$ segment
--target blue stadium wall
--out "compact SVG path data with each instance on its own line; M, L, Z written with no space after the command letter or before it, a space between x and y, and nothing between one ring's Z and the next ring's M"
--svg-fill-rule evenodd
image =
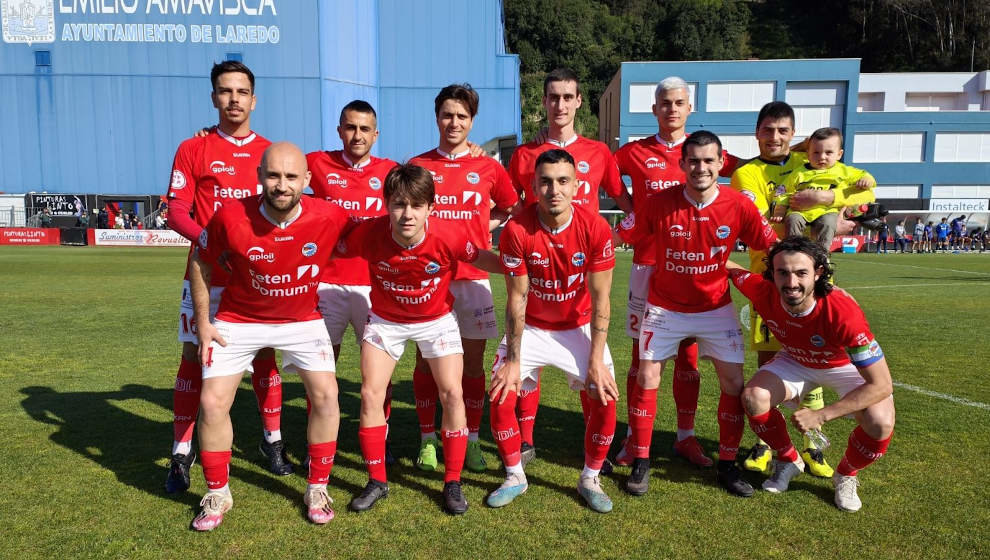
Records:
M931 199L933 185L962 185L985 184L990 176L990 162L963 162L939 163L935 161L935 137L939 132L990 133L990 111L909 112L857 111L860 74L860 59L665 62L624 62L601 98L600 136L615 149L633 138L651 135L657 131L656 118L646 110L631 111L631 87L638 84L652 86L667 76L676 75L695 86L694 108L687 124L688 131L706 129L725 137L754 135L759 103L745 110L709 110L709 84L773 82L773 99L794 103L789 98L796 88L821 83L844 84L844 90L833 101L808 99L808 104L813 106L817 103L840 105L831 124L844 131L844 162L868 169L877 179L880 185L921 185L919 199ZM923 161L910 163L856 162L853 157L857 133L923 133ZM896 207L904 206L917 207L918 202L887 200Z
M517 56L505 53L501 2L497 0L211 0L32 0L49 10L32 19L34 26L5 25L0 56L0 192L44 191L67 193L142 194L164 192L175 147L196 129L217 122L210 100L209 71L212 63L232 58L243 60L257 76L258 107L251 119L254 130L271 139L293 141L307 151L340 147L335 128L340 108L352 99L366 99L378 109L381 135L374 153L403 161L438 144L432 100L440 88L452 82L468 82L481 93L481 107L470 138L478 143L521 135ZM0 0L6 16L24 0Z

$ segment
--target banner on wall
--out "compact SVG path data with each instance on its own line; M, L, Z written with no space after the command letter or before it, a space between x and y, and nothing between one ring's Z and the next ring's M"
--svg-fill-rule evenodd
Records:
M190 242L176 232L169 230L130 230L108 229L90 229L89 234L89 246L95 246L162 247L190 247Z
M60 245L60 230L56 228L0 228L0 245Z

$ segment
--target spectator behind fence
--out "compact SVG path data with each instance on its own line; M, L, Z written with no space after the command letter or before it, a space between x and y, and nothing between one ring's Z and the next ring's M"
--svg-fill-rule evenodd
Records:
M911 252L914 253L919 253L924 251L925 228L923 220L919 217L916 222L912 239Z
M905 253L907 247L906 238L906 231L903 220L899 220L895 226L894 231L894 238L895 252Z
M54 227L54 220L51 211L49 207L45 207L40 214L40 224L42 228L50 228Z
M76 227L87 228L89 227L89 217L88 212L84 211L80 213L77 219Z
M886 221L886 216L881 219L881 224L878 230L877 244L876 253L880 253L882 247L883 253L887 254L887 242L889 234L889 227Z

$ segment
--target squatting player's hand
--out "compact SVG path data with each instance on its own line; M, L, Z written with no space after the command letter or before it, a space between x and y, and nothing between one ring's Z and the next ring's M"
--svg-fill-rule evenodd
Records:
M519 393L521 386L520 367L518 362L504 361L501 366L497 368L493 375L489 392L490 402L494 402L498 399L496 404L502 404L511 392Z
M226 347L227 343L216 328L212 323L207 322L198 326L198 331L197 335L199 340L199 357L201 365L209 365L212 361L211 343L215 342L222 347Z
M193 137L198 138L206 137L217 127L212 126L210 127L205 127L198 130L194 132Z
M801 408L794 412L791 418L792 424L802 433L818 429L825 423L825 416L822 410L812 410L808 408Z
M468 149L470 157L478 157L483 156L487 154L481 145L475 144L474 142L468 141Z
M592 361L589 365L586 377L585 388L591 396L598 399L603 405L607 405L608 400L618 401L619 395L618 388L613 376L610 371L604 363L600 361Z

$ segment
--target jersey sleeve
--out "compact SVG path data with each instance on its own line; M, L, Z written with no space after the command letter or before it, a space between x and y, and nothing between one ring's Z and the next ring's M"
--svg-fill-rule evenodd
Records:
M647 201L643 208L638 212L633 212L629 214L617 224L615 231L624 243L631 244L637 243L653 234L653 230L652 225L657 212L655 208L657 203L658 197L650 197Z
M598 215L594 215L591 224L590 241L591 255L589 255L589 272L598 272L613 269L615 265L615 256L611 233L611 229L606 221Z
M348 220L348 223L342 230L335 247L334 255L342 257L364 257L365 253L364 249L368 247L370 234L374 225L378 220L372 219L356 222Z
M768 282L759 274L741 270L734 269L729 272L730 280L743 295L753 302L760 300L762 296L770 286Z
M523 233L521 226L514 220L510 220L506 225L499 239L500 260L503 272L508 276L522 276L528 274L524 260L526 253L521 234Z
M752 166L744 166L738 169L732 174L731 183L732 188L739 192L748 199L752 201L761 215L765 215L769 209L770 202L767 198L766 190L766 186L757 175L751 172L753 168Z
M837 318L834 322L838 324L837 334L840 344L845 347L852 363L859 368L866 367L878 361L884 357L882 350L871 331L867 321L861 309L852 298L836 288L828 297L836 297L835 313Z
M216 262L220 255L229 248L229 244L226 234L229 230L229 222L228 217L232 212L227 206L224 206L212 217L210 221L200 234L198 240L198 248L200 259L205 262L212 264ZM230 208L235 207L231 204Z
M629 161L630 146L634 144L630 142L621 147L615 152L614 157L620 176L631 176Z
M523 184L522 162L523 158L521 151L522 145L514 151L509 163L508 173L513 186L519 198L525 198L527 191L527 186Z
M492 191L491 196L496 208L503 210L510 208L518 202L520 198L519 194L513 186L513 182L507 171L498 163L493 160L493 164L495 171L495 179Z
M753 249L760 251L767 250L778 240L777 236L769 222L760 214L754 206L745 205L741 205L740 212L741 228L739 237L748 246Z
M196 171L195 167L197 147L202 143L193 139L182 142L175 153L171 173L170 182L167 194L168 199L178 199L187 201L192 205L194 201L196 186Z
M734 171L738 166L741 160L737 156L730 154L727 150L723 150L723 165L718 174L723 177L729 177L734 175Z
M614 199L619 198L625 190L625 186L622 181L618 166L615 159L603 144L602 149L605 156L605 170L600 187L604 189L608 195Z

